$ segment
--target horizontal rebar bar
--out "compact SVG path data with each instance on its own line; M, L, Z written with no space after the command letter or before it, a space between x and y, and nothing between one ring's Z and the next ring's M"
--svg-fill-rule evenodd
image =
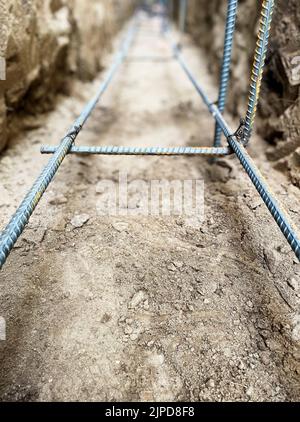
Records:
M38 178L13 216L5 229L0 236L0 269L1 269L19 237L22 233L32 214L44 193L55 175L57 171L84 125L112 80L119 67L122 63L128 51L137 28L136 21L133 24L130 28L124 42L121 47L112 66L109 71L104 81L101 85L96 95L86 106L73 125L62 140L55 153Z
M70 154L83 154L106 155L137 155L167 156L177 156L186 155L191 156L195 155L216 156L225 156L233 153L229 147L221 147L217 148L211 147L135 147L113 146L102 146L88 147L84 146L80 147L76 146L72 146L68 152ZM51 154L56 153L58 147L48 146L41 146L41 154Z

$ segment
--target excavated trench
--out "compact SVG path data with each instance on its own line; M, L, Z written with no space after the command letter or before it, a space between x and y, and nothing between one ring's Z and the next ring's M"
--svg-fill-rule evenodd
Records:
M202 158L124 157L69 156L42 201L0 275L0 314L6 321L6 341L0 341L0 400L36 401L55 400L89 400L298 401L300 397L299 377L300 373L300 269L299 264L235 158L222 159L213 164ZM160 33L160 21L145 19L130 52L130 56L78 139L79 145L176 146L211 145L214 131L213 123L204 106L176 62L170 58L170 48ZM25 117L35 121L34 129L12 133L9 147L0 157L0 226L4 226L48 158L39 154L40 144L55 145L94 93L103 77L101 72L92 82L73 80L67 94L56 96L53 111L36 115L32 112ZM102 216L100 211L104 201L102 180L118 181L120 173L127 174L129 182L204 180L205 190L205 221L198 216L147 216L139 214L142 198L138 189L130 186L128 208L136 213L130 216ZM249 150L278 197L297 221L300 211L300 194L287 173L278 171L266 156L268 144L256 134ZM175 31L175 37L180 38L186 58L211 98L217 97L217 88L205 50L201 50L189 36L183 38ZM101 64L107 69L113 57L106 55ZM145 60L145 56L165 57L169 60ZM114 42L114 53L120 41L119 35Z
M294 185L299 187L300 175L299 163L300 131L300 42L300 5L298 0L276 0L270 42L259 108L259 119L257 123L257 131L269 145L267 152L267 157L279 171L284 172ZM228 110L238 118L245 115L249 85L250 69L252 65L256 39L260 9L259 3L255 0L243 0L238 3L237 31L234 42L233 61L230 90L228 104ZM206 51L210 72L215 75L219 76L221 58L223 50L224 28L227 6L227 1L212 0L208 3L204 0L189 0L186 29L192 36L195 42ZM174 2L175 19L178 19L179 0Z

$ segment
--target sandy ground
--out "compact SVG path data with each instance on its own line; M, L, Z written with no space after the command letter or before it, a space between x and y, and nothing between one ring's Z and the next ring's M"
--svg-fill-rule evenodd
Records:
M55 400L107 400L276 401L300 400L300 321L299 304L300 266L235 158L222 159L212 166L206 159L180 157L90 157L69 156L63 164L0 275L0 315L7 320L7 340L0 342L0 395L2 400L36 401ZM213 132L212 120L177 63L171 59L167 41L160 37L158 22L144 22L130 52L130 56L76 143L83 145L126 145L130 146L211 145ZM48 115L28 119L28 127L38 127L14 138L11 148L0 158L0 223L3 227L48 158L39 154L40 143L56 144L95 90L103 76L91 84L75 83L73 98L60 97L56 110ZM205 221L184 215L159 217L153 216L112 217L99 215L99 204L103 203L99 183L104 179L117 180L120 172L127 172L129 181L139 179L149 182L154 179L180 180L199 179L205 182ZM256 137L251 153L297 223L300 211L299 191L269 165L264 156L264 144ZM184 42L185 56L211 97L217 98L217 87L206 71L205 58L187 38ZM139 199L134 194L131 207L136 209ZM166 57L164 61L153 60L153 56Z

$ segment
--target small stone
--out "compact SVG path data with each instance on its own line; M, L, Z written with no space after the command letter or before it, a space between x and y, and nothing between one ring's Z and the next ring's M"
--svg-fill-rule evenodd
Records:
M240 370L246 369L245 368L245 366L243 362L240 362L238 366Z
M251 386L247 389L246 394L248 397L252 397L254 392L253 387Z
M46 229L42 228L37 228L39 229L29 230L23 235L22 240L22 241L27 243L29 244L33 244L37 245L43 242L47 232Z
M295 255L293 258L293 263L297 265L299 265L299 260Z
M258 199L254 199L250 201L249 206L252 210L256 210L258 208L263 204L262 200Z
M272 351L276 351L280 350L280 346L276 341L271 339L267 339L265 342L266 344L268 349Z
M264 258L267 265L267 266L272 274L276 273L278 260L278 253L274 250L268 249L264 249L263 254L264 252Z
M252 301L248 300L250 301L246 301L248 302L246 303L248 307L252 309L253 308L253 304Z
M299 342L300 340L300 315L296 315L293 319L293 323L292 336L293 340L296 340L294 341Z
M109 322L112 318L110 314L106 313L105 313L102 318L101 321L101 323L105 324L105 323Z
M260 358L262 363L267 366L270 364L270 356L268 352L264 352L260 354Z
M84 226L84 224L85 224L90 220L90 216L86 214L81 214L83 215L78 215L74 216L72 220L71 221L71 225L76 228L80 228Z
M208 298L204 299L204 304L206 305L210 304L210 299L206 299Z
M289 279L287 283L288 283L288 284L293 290L298 291L299 289L299 283L297 279L293 278L292 278L290 279Z
M178 261L174 261L173 264L176 268L181 269L182 268L184 264L183 263Z
M215 386L215 381L213 379L209 379L206 383L206 386L209 388L214 388Z
M124 317L126 316L122 316L120 317L118 322L121 324L124 323L126 318Z
M87 300L91 301L95 298L94 297L93 293L89 293L87 297Z
M96 189L95 189L97 194L101 194L105 193L106 189L106 187L102 184L104 183L100 182L96 185Z
M146 276L144 273L140 273L138 274L138 278L140 281L144 281L144 280Z
M136 341L138 339L138 335L135 333L134 333L130 335L130 340L132 341Z
M214 293L216 292L218 288L218 284L214 281L210 282L212 283L209 283L208 289L209 293L213 294Z
M177 220L176 218L176 224L181 227L184 225L184 220L182 218L178 218Z
M260 333L261 337L265 339L265 340L270 338L272 337L272 333L268 330L261 330Z
M66 227L66 221L63 219L56 221L51 228L51 230L59 232L64 231Z

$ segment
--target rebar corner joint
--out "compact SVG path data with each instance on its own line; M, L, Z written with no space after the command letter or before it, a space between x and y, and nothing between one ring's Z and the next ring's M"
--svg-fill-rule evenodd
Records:
M245 146L249 143L248 142L245 136L245 129L246 121L244 118L240 118L240 122L239 126L235 132L230 136L230 138L234 138Z

